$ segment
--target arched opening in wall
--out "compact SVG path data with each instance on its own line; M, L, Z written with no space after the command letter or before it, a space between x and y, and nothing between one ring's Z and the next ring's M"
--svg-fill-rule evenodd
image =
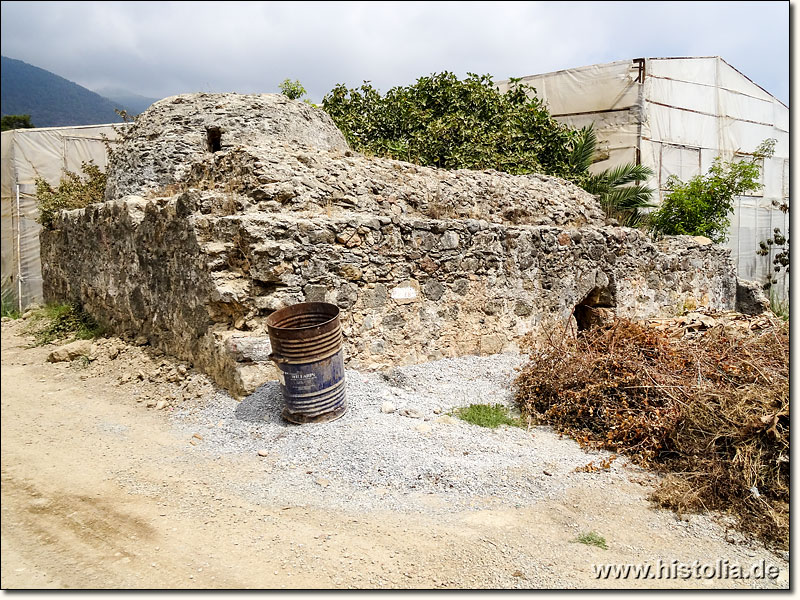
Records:
M221 135L222 133L220 127L207 127L207 145L208 151L213 153L221 150Z
M586 330L603 324L613 318L616 305L615 293L611 285L605 286L596 286L577 304L573 312L576 322L578 331Z

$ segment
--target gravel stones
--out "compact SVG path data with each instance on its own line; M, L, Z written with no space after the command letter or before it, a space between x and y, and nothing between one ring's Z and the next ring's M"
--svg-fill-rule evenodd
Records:
M406 417L415 419L419 419L423 418L422 413L415 409L411 408L405 408L400 410L398 414Z
M340 419L324 424L291 425L280 418L283 401L278 383L267 383L239 403L221 391L202 404L183 405L169 415L177 428L186 432L201 430L204 450L213 454L258 454L266 468L258 480L244 484L247 495L263 503L295 502L298 497L311 506L340 507L347 510L452 511L491 505L495 502L527 504L558 494L572 478L591 478L590 474L572 472L598 456L588 456L574 441L560 438L547 427L530 429L503 427L493 430L472 425L444 413L472 403L511 404L511 384L522 358L518 355L509 354L484 357L472 356L442 360L392 369L393 378L403 380L403 389L392 386L382 374L346 370L348 410ZM603 477L620 477L621 461L616 461ZM270 449L268 458L258 452L267 444ZM429 420L410 419L403 410ZM327 480L330 484L326 490L319 480ZM432 504L431 494L443 500ZM543 475L545 468L552 476Z

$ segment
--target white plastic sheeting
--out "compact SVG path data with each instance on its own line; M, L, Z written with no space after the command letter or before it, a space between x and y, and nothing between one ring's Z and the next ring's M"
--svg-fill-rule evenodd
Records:
M719 57L687 57L683 58L649 58L644 60L644 78L638 61L626 60L525 77L521 81L534 87L556 118L577 128L593 123L598 134L599 150L604 158L591 167L595 172L627 162L639 161L653 169L655 175L649 184L659 191L657 201L662 201L667 178L672 174L684 180L706 172L717 155L728 161L737 156L745 157L767 138L777 139L774 157L763 162L763 189L750 196L737 198L726 247L730 247L740 278L765 282L772 274L773 249L768 257L757 254L761 241L771 237L776 226L788 235L789 218L776 206L789 200L789 108ZM776 287L780 297L788 296L788 276L781 276ZM497 84L501 91L508 89L510 82L504 81Z
M642 98L640 86L637 81L638 67L628 60L520 78L522 82L535 88L537 96L545 101L551 113L560 120L578 128L594 123L598 139L598 149L604 158L593 166L593 170L600 170L635 161L641 126L640 117ZM506 91L511 85L509 81L501 81L496 84L501 91Z
M4 303L12 304L21 310L33 304L42 302L42 283L39 241L40 226L36 221L38 214L36 199L35 180L41 177L54 187L58 185L65 169L81 174L82 162L93 162L105 171L108 153L103 139L117 140L119 124L52 128L21 129L2 132L2 295Z

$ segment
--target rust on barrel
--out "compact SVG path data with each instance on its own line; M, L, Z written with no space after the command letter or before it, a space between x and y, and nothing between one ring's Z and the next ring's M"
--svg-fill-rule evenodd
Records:
M346 412L345 384L341 327L339 319L339 309L336 305L320 302L309 302L292 305L274 312L266 319L272 350L271 358L279 368L280 382L285 404L282 416L287 420L294 423L326 422L339 418Z

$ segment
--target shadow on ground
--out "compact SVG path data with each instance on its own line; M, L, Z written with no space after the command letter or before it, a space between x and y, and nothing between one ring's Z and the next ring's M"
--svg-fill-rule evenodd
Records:
M284 401L279 382L271 381L262 385L252 394L244 398L237 406L234 411L235 418L242 421L285 425L290 426L291 424L282 419L281 415L284 405Z

